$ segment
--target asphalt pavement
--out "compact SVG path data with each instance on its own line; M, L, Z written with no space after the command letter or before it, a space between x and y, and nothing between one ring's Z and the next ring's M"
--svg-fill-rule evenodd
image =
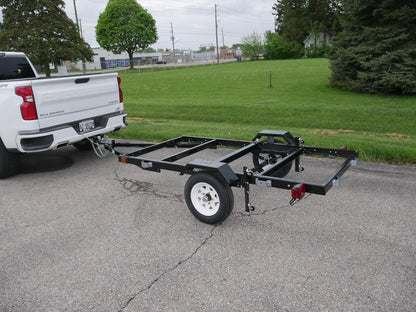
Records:
M244 194L242 189L234 188L235 207L229 218L219 225L213 226L199 222L188 210L184 201L183 188L188 177L165 171L159 173L144 171L133 165L120 164L113 155L100 160L91 152L80 152L71 146L61 150L39 154L27 155L22 158L20 174L0 182L0 311L243 311L293 312L298 311L416 311L416 209L415 200L416 168L359 162L346 172L339 187L333 187L326 196L310 195L290 207L290 191L253 186L250 198L257 209L252 213L244 212ZM306 157L302 162L305 170L300 176L314 180L334 169L323 159ZM230 150L205 151L199 158L214 159Z

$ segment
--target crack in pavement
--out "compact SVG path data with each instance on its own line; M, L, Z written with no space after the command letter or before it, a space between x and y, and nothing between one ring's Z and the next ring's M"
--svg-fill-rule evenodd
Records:
M145 193L171 200L178 201L184 204L184 197L182 194L178 195L155 190L154 184L147 182L138 181L138 180L124 178L120 177L116 171L114 171L116 181L120 183L125 191L132 195L139 193ZM215 228L222 223L212 226L212 228L209 234L195 250L187 257L181 260L173 266L164 271L146 286L140 289L135 293L132 294L130 298L126 301L118 311L119 312L125 311L136 298L156 285L163 277L179 268L181 266L185 264L193 258L199 251L214 235ZM254 212L248 213L240 212L234 213L234 215L245 217L264 215L281 209L290 207L290 205L284 205L272 209L259 212ZM311 195L310 193L305 199Z
M115 179L118 182L122 185L123 189L127 191L131 195L139 193L144 193L149 194L172 201L176 201L181 203L185 203L183 194L173 194L161 191L155 190L154 184L147 182L124 178L120 177L116 171L114 171Z
M203 246L206 245L209 240L214 236L214 232L217 227L217 226L221 224L217 224L217 225L213 226L209 234L195 250L189 256L184 259L179 261L177 264L163 272L156 278L147 286L143 288L136 293L131 296L126 302L117 312L121 312L125 310L129 306L131 302L137 298L140 295L146 291L151 289L154 285L166 275L174 271L180 267L181 266L185 264L194 257Z

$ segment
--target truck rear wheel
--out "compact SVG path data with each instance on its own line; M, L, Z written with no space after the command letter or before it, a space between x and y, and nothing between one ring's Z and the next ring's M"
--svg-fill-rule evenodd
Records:
M225 220L230 214L233 208L234 202L233 194L230 186L221 178L216 175L204 172L200 172L192 175L185 184L185 198L188 208L195 217L202 222L210 224L216 224Z
M19 155L16 153L9 152L5 147L2 141L0 139L0 179L3 179L11 176L16 174L18 170L19 159Z

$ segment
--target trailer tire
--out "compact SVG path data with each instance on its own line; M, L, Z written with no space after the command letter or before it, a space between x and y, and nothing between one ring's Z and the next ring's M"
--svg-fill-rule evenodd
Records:
M19 165L19 154L10 152L6 149L3 143L0 138L0 179L3 179L14 175L17 174Z
M233 208L234 202L234 197L230 185L221 177L213 173L199 172L192 175L185 184L185 198L188 208L195 217L202 222L209 224L216 224L224 221L230 214Z
M262 161L263 163L266 159L267 158L271 159L269 160L270 164L276 163L279 158L282 158L286 156L285 154L278 154L262 153L254 152L253 155L253 163L255 167L260 172L264 171L263 170L260 165ZM290 171L292 167L292 161L290 161L272 174L272 176L281 178L286 176Z

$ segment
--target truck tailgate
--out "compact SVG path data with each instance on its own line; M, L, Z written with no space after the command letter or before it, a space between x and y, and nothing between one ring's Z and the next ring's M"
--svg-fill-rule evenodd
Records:
M33 80L32 85L39 121L40 129L71 123L69 122L79 121L93 117L122 111L123 107L119 100L119 96L117 78L117 73L108 73L106 74L97 74L77 76L57 77Z

